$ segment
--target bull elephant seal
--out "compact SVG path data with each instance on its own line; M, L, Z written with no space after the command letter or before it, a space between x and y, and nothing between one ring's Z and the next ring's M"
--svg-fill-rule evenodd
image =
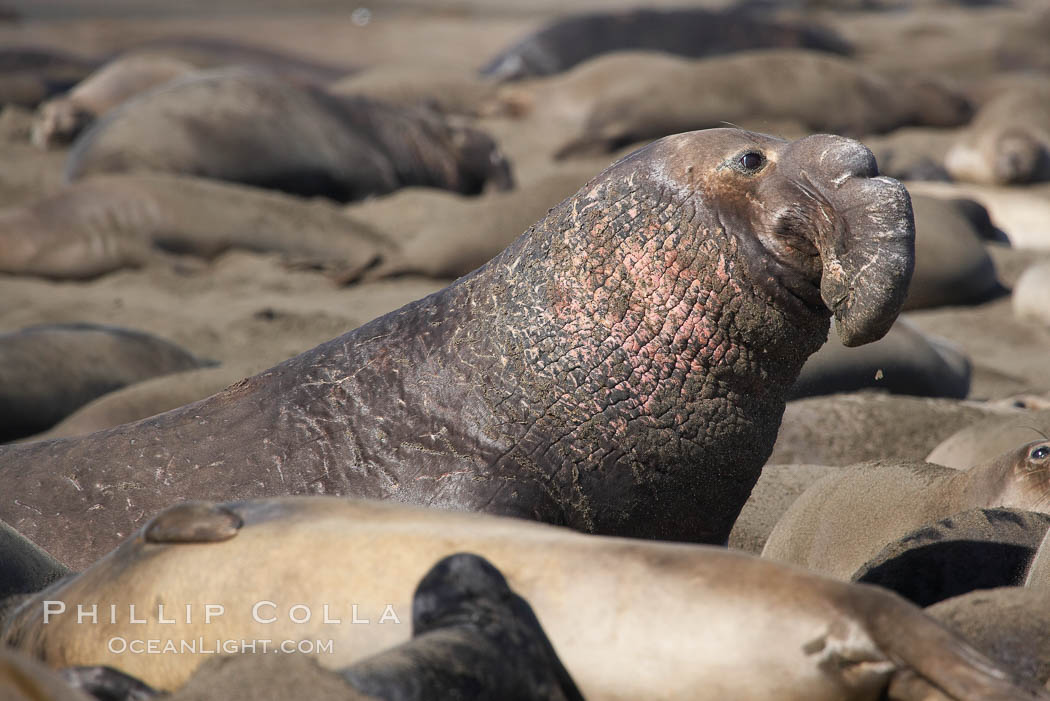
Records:
M793 503L770 535L762 554L772 560L800 565L839 579L847 579L888 544L924 525L970 508L1006 507L1047 513L1050 500L1050 441L1041 441L1028 444L1002 455L994 461L962 471L922 462L873 462L844 469L818 481Z
M0 440L10 440L44 430L88 402L106 393L144 379L170 373L215 365L213 361L201 359L173 343L141 331L93 324L56 324L31 327L0 335Z
M299 195L322 195L345 201L388 192L407 185L431 186L469 194L479 193L487 184L506 190L513 185L510 166L490 137L481 131L451 122L434 112L399 108L360 97L336 97L313 87L297 85L258 71L231 69L199 72L147 92L109 112L77 140L70 153L65 175L72 181L91 174L148 171L201 176L282 190Z
M1050 525L1050 515L1014 509L979 509L965 511L924 525L886 546L852 575L851 581L875 584L891 590L924 607L975 590L1024 585L1025 573Z
M989 185L1011 185L1050 180L1050 88L1044 85L1040 88L1028 87L1005 92L981 107L968 128L964 130L945 156L945 166L953 179Z
M805 360L825 339L833 309L842 342L855 346L881 338L896 317L912 270L914 229L907 193L897 181L879 177L869 151L853 140L823 134L789 142L733 128L680 134L655 142L616 163L559 205L492 261L447 288L233 386L208 400L131 425L79 438L6 447L0 455L0 478L10 499L0 506L0 517L72 566L86 566L154 512L178 499L248 497L297 493L333 493L519 516L601 533L723 543L775 440L784 398Z
M480 70L482 74L498 80L508 81L559 73L599 54L628 50L653 50L695 58L743 50L778 47L804 48L841 54L851 53L848 43L829 30L814 26L775 21L741 10L714 11L697 8L683 9L649 9L576 15L560 19L531 34L493 58Z
M952 699L1032 698L1010 685L1004 675L903 599L880 588L840 582L724 548L583 535L566 529L514 519L333 497L289 497L240 503L180 505L163 514L170 532L196 531L199 542L159 542L148 525L78 577L43 591L3 623L3 641L38 655L50 665L111 664L159 689L177 688L195 671L214 644L177 654L119 654L124 641L158 639L179 646L199 640L332 639L332 652L316 656L323 666L339 670L407 640L413 588L436 559L460 552L476 553L500 569L515 592L528 601L578 688L589 699L783 699L815 701L848 698L874 698L899 674L914 674ZM97 622L77 618L77 602L99 602ZM212 540L209 523L224 537L233 517L242 523L233 536Z

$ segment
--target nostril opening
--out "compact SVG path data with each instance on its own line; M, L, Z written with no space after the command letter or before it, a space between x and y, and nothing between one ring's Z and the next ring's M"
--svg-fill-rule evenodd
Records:
M843 165L845 170L850 176L855 177L873 178L878 176L879 172L877 163L873 153L866 147L854 141L850 146L849 151L843 154Z

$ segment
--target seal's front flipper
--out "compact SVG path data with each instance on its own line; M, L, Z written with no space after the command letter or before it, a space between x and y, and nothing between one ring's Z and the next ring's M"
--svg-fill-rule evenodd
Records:
M1050 694L1032 680L1020 679L1003 669L916 607L902 599L878 588L871 589L886 595L871 598L877 609L869 612L869 633L883 652L901 667L891 681L888 698L902 701L937 701L944 698L959 701L1050 701Z

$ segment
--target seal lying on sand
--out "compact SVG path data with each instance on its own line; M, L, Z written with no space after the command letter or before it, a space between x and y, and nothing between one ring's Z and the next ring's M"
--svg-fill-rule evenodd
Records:
M199 178L158 174L100 175L74 184L32 205L0 212L0 271L60 279L88 278L147 261L152 248L212 258L231 248L282 253L288 261L324 268L340 278L354 278L393 248L377 232L329 203L320 200L310 201L280 193Z
M534 222L543 218L552 206L574 192L594 175L594 170L589 168L585 174L573 168L560 168L547 177L504 193L493 193L476 199L434 189L406 188L388 196L350 205L345 210L351 217L368 223L398 245L383 254L379 263L361 271L365 279L376 279L392 275L411 273L453 278L467 274L497 255Z
M926 609L927 613L958 634L979 650L1002 666L1024 677L1042 681L1050 680L1050 637L1045 633L1050 627L1050 597L1047 592L1024 587L1011 586L975 591L940 602Z
M789 399L856 391L862 389L878 389L893 393L932 397L965 398L970 386L971 365L967 356L956 346L947 340L922 333L902 316L884 337L877 342L858 348L844 347L838 339L832 338L806 362L789 395Z
M171 342L141 331L93 324L56 324L30 327L16 332L0 334L0 440L9 440L38 432L50 427L79 407L108 392L151 377L214 365L213 361L203 360Z
M29 437L25 440L42 440L88 434L155 415L210 396L266 366L262 362L249 370L251 363L227 365L185 371L137 382L129 386L106 394L84 405L43 433Z
M581 701L582 697L557 656L528 603L510 589L502 574L483 558L465 552L445 557L427 572L412 595L412 639L333 673L303 654L269 655L235 655L205 666L174 694L162 696L170 701L231 701L300 696L338 701L426 701L430 699L481 699L527 701ZM146 701L159 695L157 691L107 666L65 668L61 673L78 687L108 701Z
M966 426L984 419L1021 415L1019 411L984 403L866 392L804 398L788 403L770 461L779 464L817 464L843 466L885 458L890 450L893 457L908 460L923 460L938 443ZM1038 436L1032 435L1024 440L1031 440ZM1019 440L1009 445L1015 448Z
M945 167L954 179L982 184L997 185L1020 184L1050 179L1050 86L1043 85L1041 89L1027 87L1002 94L981 107L968 128L964 130L945 156Z
M803 25L767 19L740 9L718 11L691 8L687 9L640 9L610 13L591 13L562 18L531 34L493 58L481 70L482 74L498 80L513 80L559 73L599 54L628 50L653 50L695 58L743 50L775 47L812 49L842 54L851 53L848 43L829 30L808 24Z
M111 61L79 83L66 94L48 100L39 105L31 127L31 143L44 149L68 143L97 118L127 99L144 91L196 70L194 65L165 56L133 55Z
M949 305L978 304L1002 295L1005 289L998 280L995 266L986 249L982 232L973 218L984 209L963 200L953 200L913 194L912 200L916 226L916 268L904 307L907 310Z
M824 341L833 309L844 344L857 345L881 338L897 315L912 270L914 230L907 193L898 182L879 176L870 152L854 140L820 134L791 143L731 128L678 135L653 143L616 163L562 203L488 264L446 288L184 409L86 437L8 447L0 453L0 480L10 498L0 505L0 516L68 563L84 567L146 518L177 499L248 497L296 493L342 494L520 516L594 532L722 543L772 448L787 392L807 357Z
M501 570L512 588L529 602L561 659L587 699L783 699L815 701L849 698L874 699L898 674L911 673L953 699L1030 699L980 656L898 596L879 588L843 583L723 548L590 536L527 521L338 498L283 498L231 504L185 504L172 508L78 577L46 590L4 622L4 641L37 654L51 665L110 664L161 689L178 688L208 654L135 655L113 653L109 641L114 637L175 640L333 639L333 653L318 656L324 666L339 669L407 639L412 589L436 558L463 551L479 554ZM112 624L108 605L99 605L98 624L76 622L78 602L102 602L118 607ZM204 604L226 607L206 624ZM367 624L351 624L352 605ZM144 623L129 623L131 604ZM45 600L51 615L43 624Z
M973 112L964 98L939 84L884 77L851 60L803 50L769 50L690 61L658 53L628 52L598 57L565 74L505 87L490 110L496 113L530 113L541 119L570 124L575 135L558 149L557 156L606 153L626 145L680 131L716 126L727 123L757 126L769 121L798 123L807 131L824 131L856 137L885 132L906 125L951 126L964 123Z
M800 565L840 579L847 579L885 546L921 526L970 508L1001 506L1050 514L1050 442L1042 441L1028 444L1002 455L994 461L962 471L922 462L863 464L839 471L816 482L793 503L770 535L762 554L764 558Z
M300 195L323 195L339 200L357 199L411 185L431 186L469 194L479 193L487 183L504 190L512 186L511 168L489 136L473 128L456 125L433 111L404 109L359 97L336 97L313 87L297 85L258 71L231 69L199 72L149 91L109 112L78 139L70 153L66 174L72 180L99 173L149 171L201 176L277 189Z

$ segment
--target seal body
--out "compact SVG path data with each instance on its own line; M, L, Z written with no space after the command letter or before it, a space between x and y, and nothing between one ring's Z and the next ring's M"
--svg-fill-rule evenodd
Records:
M497 55L480 70L482 74L500 80L513 80L559 73L599 54L628 50L650 50L696 58L711 55L758 48L804 48L841 54L851 52L848 43L829 30L812 25L801 25L770 20L739 10L714 11L692 8L672 10L650 9L570 16L553 22Z
M88 124L132 96L196 70L192 64L163 56L133 55L110 62L83 80L66 94L50 99L39 105L31 127L31 140L34 145L44 149L71 142Z
M48 428L84 404L106 393L151 377L214 365L213 361L201 359L173 343L140 331L94 324L55 324L31 327L0 336L0 440L8 440L29 435Z
M519 516L595 532L723 543L773 444L787 391L807 356L825 339L833 307L843 342L856 345L881 337L897 314L911 270L913 231L906 191L895 181L879 177L867 149L842 137L818 136L792 142L726 128L680 135L653 144L620 161L563 202L491 262L447 288L192 405L134 424L80 438L10 447L0 454L0 477L18 499L42 511L0 514L62 558L84 566L157 510L179 499L304 493L349 495ZM813 188L818 167L834 181ZM808 199L798 200L804 163ZM68 478L89 486L77 492Z
M893 445L894 455L903 460L923 460L938 443L971 424L982 420L1014 415L1016 411L993 406L947 399L863 392L810 397L788 403L770 462L778 464L815 464L847 466L862 462L883 459L886 445Z
M70 153L66 173L72 181L93 173L148 171L201 176L282 190L301 195L322 195L344 201L387 192L408 185L432 186L474 195L488 183L505 190L513 185L510 167L490 137L474 129L452 124L436 113L424 110L409 110L358 97L340 98L310 86L298 85L256 70L229 69L200 72L169 82L111 111L78 139Z
M310 264L344 278L354 278L392 248L377 231L322 200L307 201L287 194L195 177L143 173L95 176L75 183L45 199L0 213L0 271L60 279L89 278L121 268L143 264L153 248L211 258L232 248L281 253L290 262Z
M869 463L840 471L815 483L793 503L769 536L762 557L803 566L841 579L847 579L885 546L915 529L969 508L1002 506L1046 513L1050 491L1050 442L1027 443L988 463L961 471L927 463Z
M912 197L916 223L916 269L905 305L905 309L917 309L953 305L975 304L985 302L1005 293L1005 289L998 279L995 266L985 247L981 232L968 209L974 205L962 204L960 200L947 200L927 196L917 195Z
M1006 668L1013 670L1018 674L1041 681L1050 680L1050 641L1045 632L1050 624L1047 612L1048 592L1025 587L1005 586L1000 588L978 590L942 601L926 609L927 613L961 636L976 648Z
M224 512L244 521L232 538L213 542L201 527L202 542L145 542L149 525L76 578L41 593L4 622L3 641L34 653L52 665L111 664L161 690L179 687L210 654L122 655L109 651L110 639L212 640L333 638L333 653L317 657L325 667L342 669L409 639L413 589L438 557L464 552L479 554L502 572L513 591L528 601L565 667L587 699L875 699L894 677L909 670L936 684L950 698L1019 698L1005 676L910 604L883 589L840 582L722 548L592 536L525 521L349 499L295 497L238 503L173 507L163 518L169 526L181 522L188 528L198 517L225 527ZM103 602L97 624L77 624L76 602ZM432 589L435 609L455 601L458 588L443 586ZM204 605L225 607L205 624ZM130 604L146 623L129 623ZM296 604L313 612L308 623L293 623L306 615ZM119 607L112 623L108 603ZM43 624L45 600L52 614Z
M971 365L968 357L956 346L947 340L924 334L901 316L885 337L876 342L859 348L846 348L836 339L832 338L807 361L789 396L793 399L868 389L884 390L891 393L933 397L965 398L970 388Z
M1050 180L1050 88L1044 85L1039 87L1030 86L1005 92L982 106L967 129L963 131L945 156L945 167L954 179L988 185L1008 185Z
M396 244L394 249L383 253L379 262L363 271L363 278L375 279L398 274L414 273L453 278L467 274L497 255L534 222L544 217L552 203L560 202L592 177L594 172L560 170L530 185L523 185L504 193L493 193L477 199L431 189L406 188L388 196L347 206L346 211L352 217L366 222Z
M626 52L597 57L564 74L503 87L492 110L564 123L574 135L557 150L560 157L612 152L617 148L684 130L713 127L730 122L777 133L781 124L793 125L790 132L825 132L857 137L910 125L953 126L967 122L973 111L964 97L939 84L888 78L847 59L811 51L785 49L747 52L692 61L653 52Z

